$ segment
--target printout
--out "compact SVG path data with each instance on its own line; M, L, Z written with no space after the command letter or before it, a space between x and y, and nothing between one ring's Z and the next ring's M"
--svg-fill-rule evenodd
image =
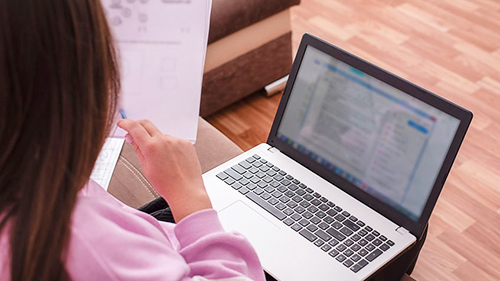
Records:
M127 117L136 120L149 118L163 133L192 141L196 139L203 73L208 36L211 7L212 0L195 1L189 0L102 0L113 35L119 51L119 60L121 72L122 89L121 106Z
M99 155L94 167L90 178L96 182L100 185L106 190L108 189L110 182L112 176L115 168L124 143L124 139L112 138L107 138Z

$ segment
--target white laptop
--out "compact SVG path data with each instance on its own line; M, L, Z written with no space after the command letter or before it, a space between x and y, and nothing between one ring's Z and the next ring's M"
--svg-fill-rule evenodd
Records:
M235 230L246 236L255 248L267 273L278 280L365 280L386 264L412 246L422 234L472 118L472 113L309 34L304 34L290 76L267 141L204 174L203 177L210 197L223 225L228 231Z

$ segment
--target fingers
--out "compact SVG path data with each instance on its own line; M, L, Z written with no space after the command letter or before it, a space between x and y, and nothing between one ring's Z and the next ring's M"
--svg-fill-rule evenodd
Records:
M145 119L147 120L140 120L138 121L146 130L152 137L159 135L163 135L159 129L149 120Z
M149 133L143 125L136 121L134 121L130 119L123 119L118 122L118 126L126 131L132 136L133 140L133 142L139 146L143 145L147 143L151 137L150 133Z

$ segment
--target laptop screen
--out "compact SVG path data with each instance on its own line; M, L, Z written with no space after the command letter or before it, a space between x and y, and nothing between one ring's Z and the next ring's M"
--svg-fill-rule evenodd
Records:
M311 46L307 46L279 127L277 133L278 138L360 189L395 209L413 221L418 221L426 204L444 160L460 124L460 120L433 107Z

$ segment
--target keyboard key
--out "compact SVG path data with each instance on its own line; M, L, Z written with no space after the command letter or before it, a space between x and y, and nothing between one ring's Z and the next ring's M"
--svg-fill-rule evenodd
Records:
M380 235L380 233L378 231L374 230L371 234L376 237Z
M323 219L326 223L331 224L333 221L334 223L334 219L331 217L328 216Z
M228 176L226 173L222 172L216 175L217 177L218 178L222 180L225 180Z
M312 232L316 231L318 228L318 227L313 224L311 224L307 226L307 229Z
M263 181L267 183L271 183L273 180L273 178L268 176L267 176L263 178Z
M321 222L321 220L317 217L312 217L310 220L312 223L317 224Z
M348 247L349 247L355 243L350 239L347 239L343 244Z
M289 185L288 188L289 189L293 191L296 191L298 188L298 186L293 184L291 185Z
M310 206L311 204L307 201L303 200L305 201L301 201L300 204L302 207L306 208Z
M359 261L361 258L359 255L355 254L352 256L351 255L351 260L355 262Z
M362 239L357 243L361 246L364 246L368 244L368 242L366 240Z
M236 182L235 181L233 178L229 177L225 180L224 181L225 183L229 185L231 185Z
M292 183L296 185L301 183L299 182L301 181L296 180L298 179L294 179L293 178Z
M317 226L323 230L325 230L330 227L329 226L327 223L323 222L322 222Z
M294 179L291 175L287 175L285 178L288 180L290 180L290 181Z
M300 214L306 211L305 210L302 206L298 206L294 209L297 213L301 213Z
M259 188L256 188L254 191L254 193L258 194L256 195L260 195L265 191Z
M271 177L273 177L277 174L274 170L270 170L266 172L267 175Z
M257 176L259 178L263 178L267 175L266 174L262 172L259 172L254 175Z
M314 244L319 247L323 245L324 243L324 241L318 239L318 240L315 241Z
M249 193L245 195L256 204L257 204L273 215L280 220L282 220L286 218L286 216L280 211L275 208L271 205L265 201L260 197L257 195L253 193Z
M346 219L345 216L341 215L343 214L337 214L339 215L335 216L335 219L341 222L345 220Z
M267 183L263 182L265 181L261 181L257 183L257 187L258 186L261 188L266 188L268 186ZM270 187L271 189L269 190L275 190L271 187Z
M274 205L278 203L279 201L275 198L271 198L268 202L272 205Z
M286 197L287 196L282 196L279 200L284 203L286 203L290 201L290 198Z
M326 244L324 244L321 248L322 250L326 252L330 250L332 247L330 245Z
M287 209L283 210L283 213L289 216L293 214L295 212L291 209L289 208L285 208Z
M292 191L289 190L284 193L286 196L291 198L291 197L295 196L295 193Z
M308 194L305 194L303 198L308 201L312 200L313 199L312 195Z
M270 169L267 165L263 165L259 168L262 172L266 172L270 170Z
M251 191L244 187L242 188L241 188L237 191L240 192L242 194L246 194L250 192Z
M350 260L347 260L342 264L347 267L350 267L355 263Z
M317 199L313 199L312 201L311 199L311 204L315 206L319 206L321 203L321 201Z
M260 171L256 168L254 167L250 168L248 171L252 174L254 174Z
M386 241L388 239L386 237L382 235L381 237L380 235L379 239L382 241Z
M357 234L361 236L363 236L367 235L367 231L363 229L361 230L357 233Z
M347 250L343 251L343 254L348 257L349 257L355 253L351 250L349 249L345 249Z
M335 205L333 202L329 201L328 203L327 201L327 205L332 208L336 206Z
M329 242L327 243L333 247L339 244L339 241L335 239L333 239L329 241Z
M361 227L365 226L365 223L362 221L358 220L356 223L357 225Z
M264 188L263 188L267 193L271 193L275 191L275 189L273 187L269 186Z
M292 200L298 203L299 202L303 200L302 197L301 197L297 195L296 194L293 198L292 196Z
M320 211L317 211L315 215L320 218L324 218L326 215L324 212Z
M379 248L384 251L387 251L390 247L390 246L386 244L382 244Z
M314 206L310 206L309 208L308 206L308 211L311 211L309 212L314 213L318 211L318 209Z
M353 234L353 231L346 227L345 227L341 229L340 232L347 236L349 236Z
M260 162L264 164L268 162L267 160L263 159L261 159Z
M278 191L274 191L272 194L272 196L273 196L277 198L281 197L283 194L282 193Z
M239 183L243 185L246 185L250 183L248 179L244 178L239 181Z
M367 226L366 225L365 230L369 232L373 230L370 226Z
M352 236L351 239L356 242L360 240L362 238L358 235L356 234Z
M329 252L329 255L333 257L337 256L339 253L337 250L333 249L333 250Z
M388 243L387 244L390 246L394 246L395 243L391 240L390 240L386 242Z
M329 228L326 232L335 238L340 241L342 241L346 239L346 236L341 233L335 229L333 228Z
M356 222L358 219L354 216L350 216L349 219L350 220L354 222Z
M283 176L282 176L278 174L279 175L274 176L274 179L279 182L282 180L283 180Z
M366 256L368 253L368 251L364 249L360 249L362 250L359 250L358 254L361 256Z
M301 183L298 185L302 188L307 188L307 186L305 184Z
M231 187L236 190L237 190L243 186L238 182L236 182L232 184Z
M361 260L361 261L351 267L351 270L356 273L358 272L368 264L369 263L364 260Z
M305 227L311 223L306 219L303 219L299 221L299 224L303 226L304 227Z
M258 168L262 166L263 164L260 162L256 162L258 161L255 162L252 164L253 166Z
M277 172L278 172L281 170L277 167L275 166L271 168L273 169L273 170Z
M319 230L314 233L323 240L326 241L328 241L333 237L329 235L328 234L321 230Z
M280 169L279 173L281 176L285 176L287 173L285 171L281 170Z
M240 174L242 174L246 172L246 169L239 165L235 165L235 166L230 167L235 171Z
M296 221L298 221L303 218L298 214L297 215L296 213L292 215L291 218Z
M338 212L342 212L343 209L339 206L335 206L334 209L334 210Z
M241 161L239 164L240 166L247 170L248 169L251 167L251 164L246 161Z
M285 179L281 181L282 184L286 186L290 185L291 182L289 180Z
M367 256L364 258L369 261L370 261L370 262L374 260L383 253L381 250L377 249L371 253Z
M286 218L283 222L288 226L292 225L294 222L291 218Z
M291 208L294 208L299 205L295 202L293 201L291 201L286 204L286 205ZM284 198L283 196L282 198Z
M340 262L342 262L346 260L346 257L345 256L341 254L342 255L337 256L336 260Z
M364 248L368 251L371 251L375 249L375 246L371 244L369 244Z
M243 175L244 178L249 180L253 177L255 176L251 173L249 172L247 172L244 174Z
M289 191L285 186L280 185L277 189L278 190L281 192L284 192L282 193ZM274 187L276 187L275 185Z
M331 217L335 217L338 213L333 209L331 209L327 211L327 214L331 216Z
M314 197L318 198L322 197L320 196L322 195L317 192L316 192L312 194Z
M303 190L301 189L299 189L296 191L296 195L297 194L301 196L302 196L307 193Z
M350 216L350 213L346 211L343 211L342 214L343 216L348 217Z
M322 197L321 196L320 201L324 203L328 202L328 199L324 197Z
M298 231L302 229L302 227L298 224L294 224L291 228L296 231Z
M305 191L309 193L313 193L314 191L310 188L306 188Z
M325 212L330 209L329 208L326 204L320 204L322 205L318 206L319 209Z
M267 164L266 162L266 166L270 167L270 168L274 167L274 165L268 162Z
M351 247L351 251L352 249L355 253L356 252L361 249L361 246L357 245L359 244L355 244Z
M372 243L376 246L380 246L382 243L383 242L379 239L375 239Z
M250 181L255 184L259 183L261 181L260 178L253 176L254 177L250 178Z
M276 206L277 209L282 210L286 208L286 207L287 206L282 203L278 203Z
M245 160L249 163L253 163L255 160L255 158L251 157L250 157Z
M299 232L299 234L300 234L308 240L312 242L316 240L317 238L317 237L307 230L305 229L304 229Z
M342 228L343 225L339 222L334 222L332 225L332 227L336 228L334 229L338 229Z
M350 220L345 220L343 223L344 225L353 231L357 231L361 228L360 227Z
M375 238L372 234L368 234L365 238L367 241L371 241L375 239Z

